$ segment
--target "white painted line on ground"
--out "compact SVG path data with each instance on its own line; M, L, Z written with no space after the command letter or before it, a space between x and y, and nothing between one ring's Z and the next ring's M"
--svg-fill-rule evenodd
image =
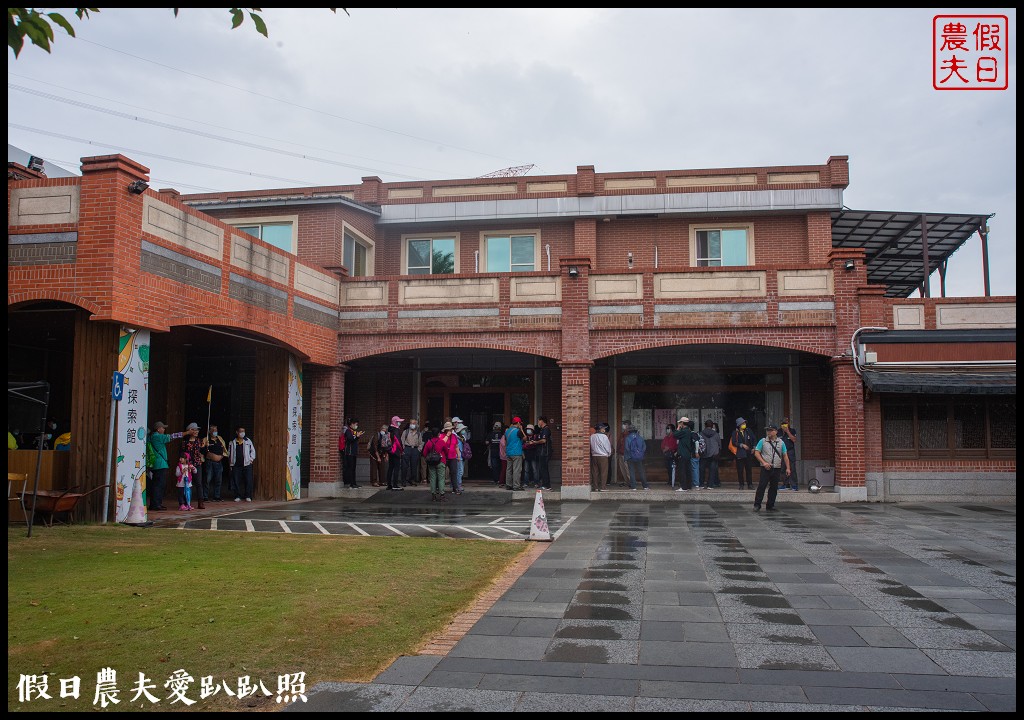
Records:
M505 516L501 516L494 520L489 523L491 525L502 522L505 518Z
M570 516L552 536L552 541L557 540L558 538L572 522L576 516Z
M292 533L292 531L289 526L288 526L284 520L279 520L278 522L284 532L290 534Z
M453 525L449 527L461 529L471 533L485 539L494 539L494 538L484 534L476 531L468 527L464 526Z
M349 525L353 529L357 531L360 535L365 536L369 536L369 534L354 524L350 522L344 522L343 524Z
M443 534L436 530L425 525L417 525L415 526L435 534L438 535Z
M245 519L244 521L247 533L248 532L253 532L255 531L252 520Z
M408 535L402 532L391 525L383 523L380 523L383 527L403 537L408 537Z
M219 519L215 517L211 519L211 530L216 530L218 529L217 524Z
M518 532L502 526L495 526L495 528L506 532L521 538L524 536L523 532Z
M324 528L320 523L316 521L312 521L312 525L318 529L322 534L330 534L329 531Z

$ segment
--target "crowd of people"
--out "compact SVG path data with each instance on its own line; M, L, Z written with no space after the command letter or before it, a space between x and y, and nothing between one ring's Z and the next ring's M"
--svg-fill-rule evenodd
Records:
M345 487L357 489L356 466L361 444L369 459L370 487L386 487L392 491L401 491L410 486L429 485L433 501L446 502L446 494L460 495L473 453L471 431L459 416L448 417L441 423L426 423L422 428L417 418L407 420L395 415L364 440L365 431L359 429L359 418L349 418L339 440L339 452L342 457L342 476ZM548 418L541 416L535 425L515 416L507 427L500 421L495 421L483 442L491 484L511 490L522 490L528 488L551 489L550 464L552 436Z
M660 446L670 487L680 492L721 488L720 461L729 455L734 458L739 489L754 489L751 472L755 462L761 469L755 497L755 509L759 509L767 494L766 508L772 511L779 488L798 490L795 458L797 434L786 417L779 427L767 425L765 437L756 440L744 417L736 418L734 431L726 441L716 421L707 418L699 432L693 420L683 415L674 425L666 425ZM365 439L357 418L349 418L339 441L345 487L358 488L356 466L361 444L370 460L370 485L396 491L418 485L429 485L433 501L445 501L447 493L461 494L472 452L471 432L459 416L444 419L443 423L427 423L421 427L417 418L406 420L396 415ZM525 425L521 417L514 417L508 426L497 420L482 442L492 485L516 491L531 488L550 490L551 429L546 416ZM648 449L646 440L634 425L623 421L617 443L612 443L609 423L599 423L590 427L590 482L592 492L606 492L614 458L620 484L634 490L650 490L646 467Z
M247 436L245 427L237 427L234 438L227 440L221 436L217 425L210 424L204 437L200 437L200 429L197 423L189 423L182 432L168 433L166 423L157 421L147 435L146 452L148 503L150 511L165 511L164 494L167 472L171 468L167 445L176 440L181 440L175 471L179 510L184 511L203 507L205 502L223 502L224 461L228 466L228 489L235 502L251 502L254 491L253 464L257 456L253 440Z

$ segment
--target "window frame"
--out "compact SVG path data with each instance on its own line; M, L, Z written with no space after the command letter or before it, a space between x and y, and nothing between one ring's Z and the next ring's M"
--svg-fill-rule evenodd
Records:
M409 242L417 240L454 240L454 275L460 274L461 270L460 245L461 233L450 233L418 233L402 234L401 239L401 272L402 276L419 277L446 276L445 272L434 274L431 267L431 273L410 274L408 260Z
M366 252L366 267L364 275L352 275L352 269L345 266L349 273L349 277L371 277L375 275L375 242L363 233L359 231L347 222L342 222L342 263L344 266L345 258L345 244L347 235L351 235L356 243L363 246Z
M540 229L533 229L512 229L487 231L481 232L480 239L480 272L493 273L503 273L516 274L540 271L542 259L541 253L542 241ZM532 235L534 248L533 257L533 270L513 270L511 260L511 238L516 237L523 237ZM489 268L489 259L488 244L492 238L508 238L510 242L509 251L510 255L509 270L498 270Z
M266 216L220 219L220 221L230 226L249 237L256 237L271 247L297 257L298 215L288 215L286 216ZM287 249L263 239L262 227L269 225L279 226L288 224L291 228L291 248ZM261 228L260 236L254 236L240 228L257 226Z
M997 460L1016 457L1016 448L992 448L993 404L1001 401L1006 402L1005 396L981 396L885 395L880 398L880 417L882 442L882 460L934 460L967 459ZM976 399L982 407L984 415L983 442L984 446L980 448L956 448L956 419L955 408L967 399ZM924 403L945 405L946 448L921 448L921 429L919 409ZM885 412L887 407L911 407L912 448L885 448Z
M691 267L711 267L724 269L749 267L755 265L755 240L753 223L700 223L689 225L689 258ZM713 231L715 230L745 230L747 241L745 265L700 265L698 261L697 248L697 233L701 231Z

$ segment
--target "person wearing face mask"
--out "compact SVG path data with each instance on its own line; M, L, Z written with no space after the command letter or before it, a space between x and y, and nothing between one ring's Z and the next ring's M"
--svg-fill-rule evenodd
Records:
M745 418L739 416L736 420L736 429L731 436L729 448L735 455L737 475L740 489L744 489L744 481L747 489L753 489L752 480L752 470L754 459L752 454L755 441L753 434L748 428Z
M251 502L254 488L252 464L257 456L252 440L248 438L244 427L239 427L236 431L236 436L229 449L229 465L232 469L235 486L235 502L240 502L244 496L245 502Z
M200 444L206 460L205 464L204 493L209 500L217 502L223 501L221 496L223 480L223 460L227 453L227 447L225 441L219 434L217 425L211 424L205 437Z
M666 425L663 438L661 442L661 449L665 462L666 468L668 475L668 483L670 487L674 487L675 481L676 454L678 443L674 436L674 427L671 425Z
M420 459L424 443L423 434L419 427L418 419L411 418L408 427L402 432L401 441L403 446L401 482L403 486L419 484L420 476Z
M359 419L350 417L343 432L344 442L344 448L342 452L342 464L343 482L347 488L358 488L359 486L356 481L356 470L358 451L358 442L363 433L359 429Z
M626 450L625 446L626 438L629 433L630 423L623 421L620 425L620 431L615 452L615 463L616 481L618 486L625 487L629 476L629 471L626 459Z
M523 484L529 488L534 488L539 486L539 463L538 454L539 446L536 441L535 432L535 428L533 424L527 424L525 429L526 439L523 446L524 468L524 475Z
M370 484L374 487L382 487L386 481L388 465L388 451L390 447L390 437L387 424L382 424L368 442L368 451L370 462Z

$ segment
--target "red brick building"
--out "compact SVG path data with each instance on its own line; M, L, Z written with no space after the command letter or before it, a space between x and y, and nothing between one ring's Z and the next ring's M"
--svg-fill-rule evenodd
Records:
M800 473L804 483L820 467L833 467L840 500L1015 498L1015 298L908 298L937 269L944 282L947 257L977 231L987 240L986 216L858 212L845 209L841 197L850 179L847 157L831 157L824 165L606 173L582 165L571 175L387 183L370 176L357 185L190 195L142 188L149 171L121 155L84 159L81 179L9 179L9 317L27 336L61 319L60 342L73 350L67 385L56 416L70 419L74 475L101 485L103 442L110 412L108 385L120 327L150 330L149 417L176 428L189 421L247 425L263 450L257 470L261 498L293 496L280 475L300 442L302 495L340 495L337 441L345 416L358 416L369 431L395 414L435 422L459 414L479 441L495 419L549 417L555 430L553 470L565 499L589 497L589 425L632 421L649 438L651 473L662 467L658 443L666 418L713 419L727 437L741 415L756 432L788 415L799 432ZM33 379L29 354L15 362L10 379ZM287 389L301 366L301 407ZM298 413L300 432L279 431ZM722 484L732 487L734 472L726 466ZM479 451L470 473L484 474Z

